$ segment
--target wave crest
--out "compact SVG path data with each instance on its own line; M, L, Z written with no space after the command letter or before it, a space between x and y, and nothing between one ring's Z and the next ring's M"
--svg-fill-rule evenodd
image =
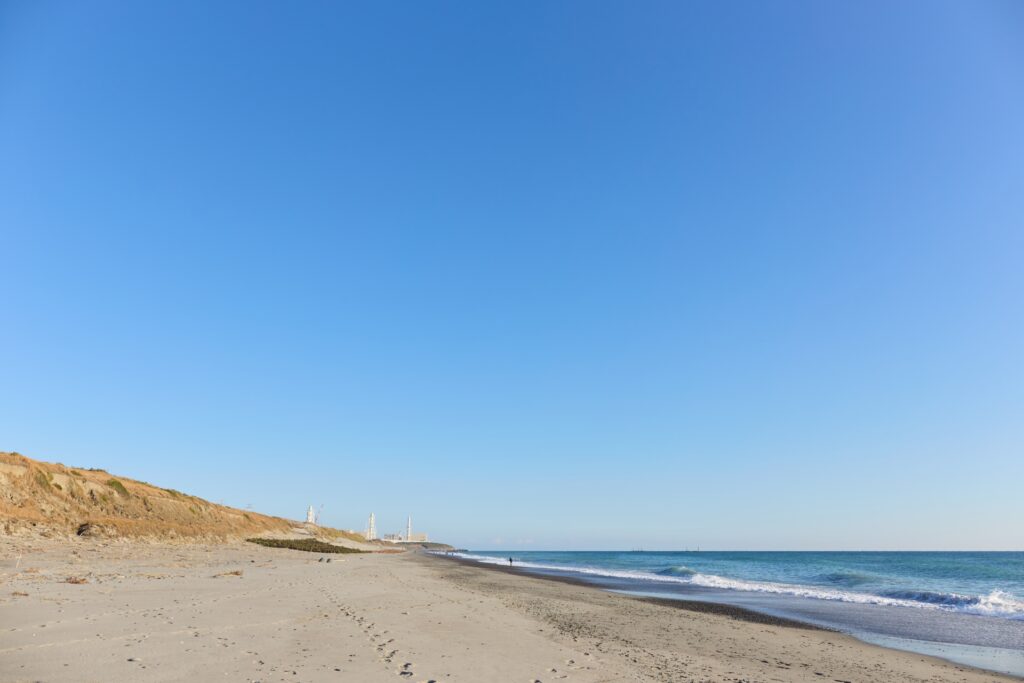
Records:
M685 566L680 565L680 566L669 567L656 572L660 576L671 576L684 577L696 575L698 572Z
M817 579L824 583L851 587L872 582L878 578L870 574L860 572L844 570L840 570L818 575Z

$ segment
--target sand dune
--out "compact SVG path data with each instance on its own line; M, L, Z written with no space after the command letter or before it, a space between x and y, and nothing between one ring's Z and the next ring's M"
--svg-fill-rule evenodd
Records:
M341 545L363 549L376 548L364 543L360 535L324 527L305 526L295 521L212 503L199 497L95 469L78 468L35 460L16 453L0 452L0 531L8 535L26 535L58 538L80 536L108 538L218 540L243 538L249 536L270 536L281 538L311 535Z

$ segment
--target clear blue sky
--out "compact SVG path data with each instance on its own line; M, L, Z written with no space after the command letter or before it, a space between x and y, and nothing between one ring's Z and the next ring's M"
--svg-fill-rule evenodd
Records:
M0 448L73 465L99 467L230 504L293 517L323 502L325 523L360 530L373 510L383 532L401 528L406 514L433 536L472 548L1024 548L1024 6L1015 2L531 2L525 3L31 2L0 3Z

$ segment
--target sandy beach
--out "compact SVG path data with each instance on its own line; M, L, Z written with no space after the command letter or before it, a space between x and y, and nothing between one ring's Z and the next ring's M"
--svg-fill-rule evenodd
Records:
M875 647L840 634L773 623L745 621L727 613L693 611L573 585L471 566L418 553L337 555L323 562L320 555L244 544L184 545L3 538L0 569L0 681L523 681L561 681L994 681L1011 679L914 654Z
M0 1L0 551L0 683L298 682L529 683L1024 683L1024 0L717 2L209 2L201 0Z

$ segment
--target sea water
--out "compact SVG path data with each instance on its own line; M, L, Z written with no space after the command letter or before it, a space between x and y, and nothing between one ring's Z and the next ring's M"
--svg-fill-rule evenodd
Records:
M607 589L638 595L721 602L841 630L872 642L917 651L976 666L1024 676L1024 552L633 552L475 551L460 554L463 558L507 566L509 556L521 571L576 577Z

